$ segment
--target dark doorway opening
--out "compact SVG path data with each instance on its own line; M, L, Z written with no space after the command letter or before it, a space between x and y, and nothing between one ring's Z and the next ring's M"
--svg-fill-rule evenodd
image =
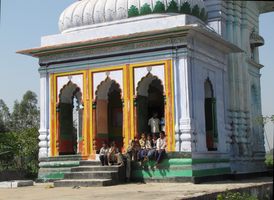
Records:
M204 86L205 96L204 104L205 114L205 119L206 139L206 144L208 151L217 151L218 137L217 128L216 109L216 100L214 97L214 93L212 85L210 80L208 78L205 82Z
M76 154L80 153L80 145L82 138L82 117L83 113L82 96L80 88L71 82L69 82L61 91L59 97L59 102L57 110L58 111L59 129L59 138L58 143L59 155L67 155Z
M150 128L148 124L149 119L153 116L154 113L157 113L157 118L163 123L159 126L160 130L164 130L165 105L164 94L164 89L161 80L156 77L149 74L149 75L142 79L138 85L137 92L137 97L136 101L137 105L136 112L137 110L137 133L139 138L141 133L143 133L150 134L151 132Z
M103 142L109 144L114 140L117 146L121 150L123 146L123 106L122 101L121 90L119 84L109 78L108 78L100 84L96 93L96 148L97 152L101 147Z

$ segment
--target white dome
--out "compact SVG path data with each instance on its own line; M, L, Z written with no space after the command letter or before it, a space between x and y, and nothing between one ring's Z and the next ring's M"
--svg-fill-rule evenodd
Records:
M89 25L119 20L134 16L147 14L153 13L157 13L157 8L156 4L161 5L165 8L162 12L173 12L168 8L172 7L172 3L177 5L179 14L182 5L187 2L192 10L196 4L200 10L205 9L205 5L203 0L79 0L71 5L63 11L60 17L59 22L59 28L61 32L73 28ZM137 15L135 14L137 10Z

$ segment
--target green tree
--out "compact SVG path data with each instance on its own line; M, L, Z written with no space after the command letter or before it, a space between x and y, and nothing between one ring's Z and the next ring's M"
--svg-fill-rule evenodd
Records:
M25 129L33 128L34 127L38 127L39 121L39 111L37 105L38 99L37 101L37 96L34 92L30 91L27 91L24 95L22 100L21 102L15 101L13 109L13 112L11 116L11 130L14 131L21 131Z
M10 114L9 109L5 103L1 98L0 100L0 133L3 132L7 132L9 129L10 118Z
M128 17L135 17L139 15L139 11L137 7L133 5L132 5L128 11Z
M0 109L1 117L0 115L1 122L9 122L9 126L1 133L0 131L0 170L7 169L14 170L26 173L28 177L36 177L38 170L38 149L39 151L38 142L38 137L39 111L37 105L37 95L33 92L27 91L20 102L15 101L13 110L12 114L9 114L7 107L3 106L4 104L0 102L1 107Z
M140 9L140 15L145 15L153 13L152 12L152 10L149 4L145 3Z
M192 15L197 17L200 18L200 9L198 5L195 5L192 10Z
M207 14L204 7L203 9L202 7L200 14L200 19L204 21L207 21Z
M0 115L0 134L3 132L5 132L5 125Z
M183 4L180 9L180 12L184 14L191 14L191 7L189 3L187 2L183 3Z
M179 12L179 8L178 7L177 2L176 2L173 0L171 1L170 2L168 6L167 11L168 12L172 12L170 13L174 12L172 13L178 13Z
M154 7L153 13L165 13L165 6L161 1L157 1Z
M21 132L17 133L18 138L18 142L19 148L20 153L17 156L17 160L19 169L26 172L29 177L35 177L38 172L38 154L39 148L38 144L39 142L38 137L39 135L37 127L33 127L33 128L26 129Z
M17 163L15 162L16 158L16 157L20 152L19 147L17 134L16 133L8 132L3 132L5 133L0 133L0 170L7 169L12 169L17 168Z

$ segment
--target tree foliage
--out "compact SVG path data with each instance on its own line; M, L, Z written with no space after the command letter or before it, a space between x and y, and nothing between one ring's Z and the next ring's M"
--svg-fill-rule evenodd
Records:
M161 1L157 1L154 7L153 13L165 13L165 6Z
M200 9L198 5L195 5L192 10L192 15L197 17L200 18Z
M140 9L140 15L145 15L153 13L152 12L152 10L149 4L145 3Z
M38 135L39 111L37 105L37 95L31 91L27 91L23 97L22 102L15 101L12 114L10 113L8 108L2 99L0 102L0 170L9 170L24 171L28 175L32 177L36 176L38 171Z
M135 17L139 15L139 11L137 7L133 5L132 5L128 11L128 17Z
M37 105L37 96L34 92L30 91L27 91L24 95L22 100L21 102L15 101L13 109L13 112L11 116L11 127L10 127L12 131L19 131L23 129L28 129L34 127L38 127L39 119L39 113Z
M186 2L182 4L181 9L180 8L181 13L186 14L191 14L191 7L189 3L187 2Z
M179 8L177 4L178 3L173 0L171 1L170 2L168 6L167 11L167 12L171 12L178 13L179 12Z
M271 149L270 152L266 154L265 161L266 167L269 169L273 169L273 148L271 152Z
M10 121L10 114L9 109L5 103L1 98L0 101L0 133L3 132L9 131L8 130L8 129Z
M243 193L243 194L239 192L227 192L223 194L219 194L217 197L217 200L258 200L258 198L254 196L250 195L246 193Z

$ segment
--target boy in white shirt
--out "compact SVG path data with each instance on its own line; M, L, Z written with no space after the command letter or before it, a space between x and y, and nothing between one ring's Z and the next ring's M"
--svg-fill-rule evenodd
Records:
M165 150L167 146L166 141L165 134L162 130L160 133L160 137L157 139L156 150L156 161L157 165L159 164L162 159L166 154L166 151Z
M108 152L108 164L111 165L116 164L116 163L120 166L122 166L124 164L123 161L122 155L119 151L119 150L116 145L115 141L114 140L111 144L111 145Z
M105 142L102 144L102 148L100 150L99 154L99 158L101 162L102 166L107 165L108 165L108 152L109 150Z

